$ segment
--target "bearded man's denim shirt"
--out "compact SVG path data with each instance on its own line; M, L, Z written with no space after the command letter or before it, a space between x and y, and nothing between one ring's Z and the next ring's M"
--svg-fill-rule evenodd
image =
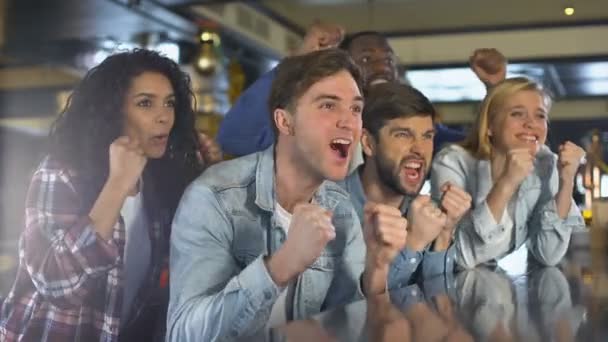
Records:
M421 251L414 251L406 247L396 256L391 265L388 278L388 288L393 289L406 286L414 281L426 279L452 272L454 271L454 263L455 251L452 245L446 251L431 251L428 247ZM360 222L363 222L363 217L364 207L367 200L360 177L361 168L352 173L343 181L339 183L349 194L355 210L359 216ZM405 218L410 205L413 198L409 196L406 196L400 208L402 214Z

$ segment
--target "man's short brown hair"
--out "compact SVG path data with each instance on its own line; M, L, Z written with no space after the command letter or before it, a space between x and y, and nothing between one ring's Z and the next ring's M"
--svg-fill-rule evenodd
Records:
M286 58L277 66L276 75L272 84L269 100L270 118L273 129L276 137L278 137L278 131L274 119L274 111L277 109L285 109L293 111L300 97L314 84L322 79L334 75L343 70L349 72L357 84L360 92L362 92L364 82L362 73L358 67L347 52L339 49L326 49L299 56L295 56Z
M399 118L404 118L416 116L429 116L435 123L437 114L434 107L426 96L414 87L396 82L389 82L372 86L365 95L365 105L362 116L363 126L368 131L377 139L379 138L379 131L391 120Z

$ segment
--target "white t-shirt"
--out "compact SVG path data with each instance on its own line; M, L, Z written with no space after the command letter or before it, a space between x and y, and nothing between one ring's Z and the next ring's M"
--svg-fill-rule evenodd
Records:
M272 307L271 313L267 325L267 329L287 323L287 302L286 304L288 293L293 284L288 284L287 288L284 288ZM287 236L292 217L292 214L285 210L277 201L275 204L274 216L278 225L283 229Z
M127 197L121 209L121 215L125 223L126 237L124 252L124 283L122 313L122 317L121 322L127 323L129 311L141 286L145 280L150 265L151 253L151 243L148 230L148 218L144 208L141 188L137 195Z
M526 272L527 262L527 247L524 243L519 249L515 250L508 254L497 260L498 266L507 271L508 274L515 275L523 274ZM516 205L516 196L513 195L504 211L500 222L505 228L507 230L509 239L502 244L507 244L514 243L515 240L514 233L515 226L512 218L515 217L514 209ZM508 246L509 250L513 247Z

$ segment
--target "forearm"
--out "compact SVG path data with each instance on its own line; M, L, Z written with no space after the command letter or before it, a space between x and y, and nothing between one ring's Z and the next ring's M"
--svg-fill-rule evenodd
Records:
M276 253L271 256L264 259L264 263L269 275L275 284L280 287L285 287L293 279L300 273L295 268L289 260L288 256L287 258L288 252L284 248L280 248Z
M433 278L437 276L452 273L454 269L455 255L455 247L448 247L447 249L434 251L430 250L426 251L422 263L422 270L421 274L424 279L428 279Z
M412 275L414 274L422 262L424 255L422 251L413 251L407 247L398 253L392 262L389 272L388 281L388 287L390 290L408 285L412 279Z
M172 285L172 295L168 319L168 341L219 341L246 335L263 328L267 324L269 309L276 300L280 292L271 279L261 257L260 257L235 276L218 292L209 295L206 290L207 286L203 283L198 287L190 286L182 287L178 284ZM187 278L181 280L186 284L193 284L192 279Z
M570 210L564 218L560 217L557 200L553 197L548 201L544 201L538 204L528 226L531 242L529 249L536 259L544 265L553 266L557 264L563 257L566 253L569 245L572 232L574 229L584 227L584 222L580 213L573 202L572 198L569 198L570 204Z
M89 216L81 211L82 202L79 190L71 181L68 175L51 170L38 170L33 178L26 201L26 227L20 252L32 280L39 292L58 306L71 307L80 305L90 292L98 288L98 281L111 269L118 266L119 259L118 246L114 243L108 243L96 234Z
M419 252L424 250L427 244L422 240L412 236L413 237L408 237L406 244L407 248L411 250L412 251Z
M101 191L89 214L93 226L97 234L107 241L112 238L113 229L118 219L120 212L128 193L128 189L125 189L112 179L108 179Z
M388 265L383 265L379 266L367 260L365 270L362 276L363 290L366 297L381 294L387 291L387 283L390 266Z
M488 236L481 236L472 225L472 222L468 222L466 226L458 226L459 231L455 236L452 247L449 250L453 249L455 261L460 267L467 269L473 268L480 264L496 259L507 252L502 243L503 239L509 239L511 235L503 233L489 236L494 232L488 233Z
M61 232L63 238L49 241L47 237L40 234L41 227L36 227L32 234L26 234L23 252L25 261L33 283L41 294L55 305L64 308L71 308L82 305L82 302L88 298L90 293L94 293L103 279L103 275L118 264L118 247L114 244L108 243L99 238L96 238L88 218L83 217Z
M453 233L453 229L454 229L456 225L454 224L449 227L444 228L444 229L433 242L431 249L434 252L438 252L447 250L450 245L451 245Z
M396 307L391 301L389 294L385 293L380 295L369 297L367 304L366 324L368 327L370 336L372 341L401 341L409 339L411 332L411 327L409 322L401 312Z
M559 189L555 197L556 205L557 209L557 213L560 218L563 219L567 218L572 203L573 181L564 181L560 180Z
M515 193L517 187L500 178L494 185L486 198L486 202L495 222L500 222L503 214L510 200Z

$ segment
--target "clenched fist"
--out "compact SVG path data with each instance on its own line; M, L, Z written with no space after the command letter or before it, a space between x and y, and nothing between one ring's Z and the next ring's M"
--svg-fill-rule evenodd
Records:
M509 184L515 188L519 186L523 181L533 170L535 157L529 148L519 148L517 149L513 149L509 151L506 158L505 169L503 172L502 176L507 182Z
M429 196L423 195L418 195L412 202L408 211L408 221L409 221L407 246L412 250L417 251L421 251L437 237L445 227L447 218L446 214L441 211L431 200Z
M506 78L507 59L497 50L493 48L481 48L474 51L473 55L469 59L470 67L481 81L488 87L494 86Z
M367 203L364 209L364 219L363 226L364 234L367 250L367 264L376 267L383 268L389 266L396 255L405 247L407 236L407 220L403 218L399 209L386 205L375 203Z
M295 206L288 232L287 239L281 247L267 262L268 268L272 278L279 286L283 286L303 272L319 257L329 241L333 240L336 237L335 228L332 223L332 213L315 204L300 204Z
M207 167L222 161L223 159L223 154L220 146L215 140L204 133L198 132L198 137L200 148L198 155L199 161L203 163Z
M442 210L446 215L446 224L443 230L449 230L450 233L463 216L467 213L471 206L472 199L469 193L468 193L456 185L446 182L441 187L442 196L440 205Z
M337 47L344 38L344 29L336 24L322 22L317 19L308 30L301 45L297 51L295 51L294 55L300 55L324 49Z
M582 159L585 155L585 151L580 147L569 141L567 141L561 145L560 145L558 153L558 172L561 180L567 182L573 182L575 176Z
M126 136L123 136L116 139L109 147L109 162L110 166L109 175L109 179L120 186L123 191L129 191L134 189L142 173L147 161L147 158L144 153L138 142Z

